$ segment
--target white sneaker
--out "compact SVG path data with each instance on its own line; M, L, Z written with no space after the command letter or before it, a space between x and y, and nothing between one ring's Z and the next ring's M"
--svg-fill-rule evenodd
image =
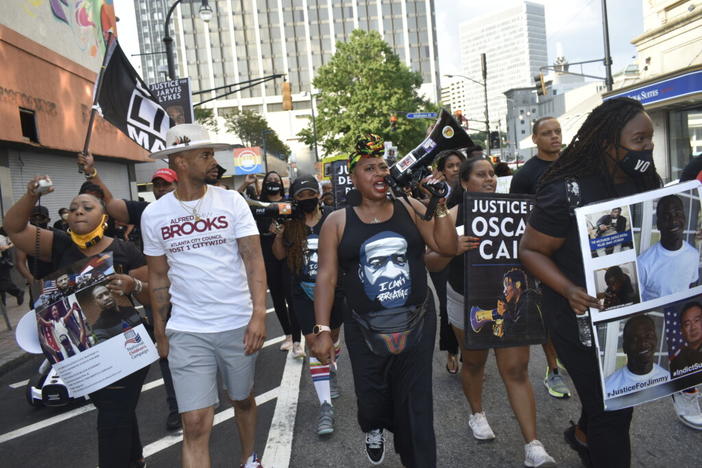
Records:
M525 458L524 465L527 467L552 467L556 466L556 462L546 451L542 443L538 440L534 440L525 445Z
M474 438L480 440L491 440L495 438L495 435L490 426L487 420L484 412L470 414L469 421L469 425L473 433Z
M302 359L306 357L306 354L301 345L299 342L294 342L292 348L292 353L294 358Z
M286 339L283 342L280 347L280 350L286 352L291 350L293 346L292 336L290 335L286 335Z
M679 420L685 425L696 430L702 430L702 412L699 404L700 392L695 389L694 393L679 392L672 395L675 410Z

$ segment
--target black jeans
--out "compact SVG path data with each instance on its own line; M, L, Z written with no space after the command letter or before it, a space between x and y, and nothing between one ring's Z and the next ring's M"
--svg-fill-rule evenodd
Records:
M292 297L290 285L290 281L291 275L285 263L287 260L278 260L271 254L267 254L264 250L264 259L267 277L267 283L272 299L275 312L285 335L292 335L293 342L300 342L301 338L301 332L295 315L292 309Z
M132 462L143 458L142 447L136 414L136 409L142 386L148 372L148 366L143 369L137 371L102 389L89 395L98 412L97 422L99 463L99 468L128 468Z
M566 302L560 301L556 307L546 303L544 308L548 315L548 324L552 340L559 357L572 379L581 401L582 408L578 425L586 433L590 455L594 467L626 468L630 466L631 456L631 448L629 432L633 412L632 408L613 411L605 411L603 402L597 358L595 348L587 348L580 344L575 315Z
M358 410L358 421L362 431L367 432L373 429L387 429L394 433L394 446L404 466L408 468L436 468L436 443L433 422L432 362L436 328L436 319L433 301L429 301L428 309L426 313L422 339L415 347L398 355L387 357L381 357L371 352L364 339L359 324L347 314L344 323L344 335L352 366Z
M439 350L446 351L454 355L458 355L458 343L454 333L449 323L447 315L447 302L446 295L448 276L448 267L440 272L430 273L431 279L438 297L439 305L440 326L439 335Z

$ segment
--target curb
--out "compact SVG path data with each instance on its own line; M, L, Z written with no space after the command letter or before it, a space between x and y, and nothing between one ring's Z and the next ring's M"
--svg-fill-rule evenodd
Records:
M35 356L40 356L28 353L24 353L16 357L0 364L0 376L18 367L22 364L30 360Z

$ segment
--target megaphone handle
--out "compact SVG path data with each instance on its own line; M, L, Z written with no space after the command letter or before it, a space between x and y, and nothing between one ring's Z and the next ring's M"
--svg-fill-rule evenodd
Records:
M432 194L432 195L428 204L424 216L421 218L427 221L431 220L436 210L440 197L436 195Z

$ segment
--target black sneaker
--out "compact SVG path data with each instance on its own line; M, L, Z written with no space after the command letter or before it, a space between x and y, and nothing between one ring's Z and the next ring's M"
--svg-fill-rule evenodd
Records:
M582 464L587 468L592 468L592 463L590 457L589 450L586 444L584 444L577 439L575 433L577 426L573 421L570 421L571 426L564 431L564 438L567 443L572 449L576 451L581 460Z
M384 443L385 441L382 429L374 429L366 433L365 442L365 450L370 463L374 465L378 465L382 463L384 459Z
M179 413L173 412L168 415L166 422L166 427L168 431L173 431L181 429L182 427L181 419Z

